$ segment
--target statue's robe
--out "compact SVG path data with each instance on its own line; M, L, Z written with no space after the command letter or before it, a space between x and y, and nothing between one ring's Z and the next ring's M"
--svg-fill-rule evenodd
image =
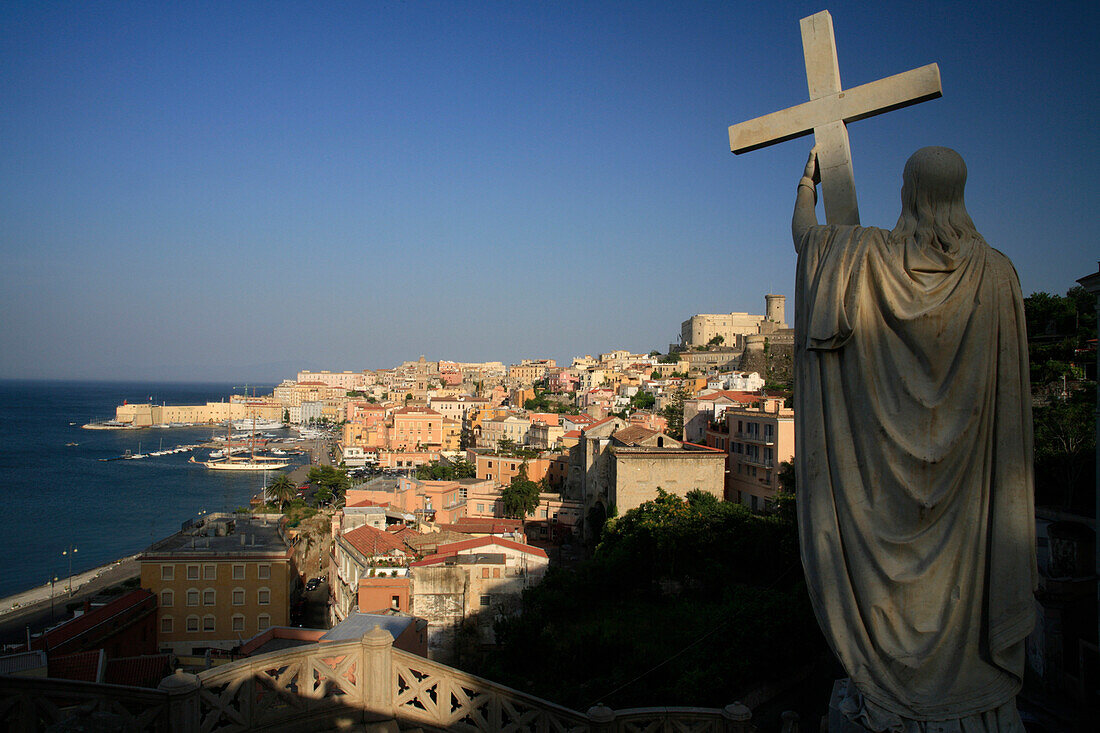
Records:
M1034 627L1035 534L1032 473L1032 427L1024 313L1016 271L1005 256L976 239L944 249L890 241L887 230L847 226L812 227L800 241L796 293L796 435L799 526L803 561L815 612L829 642L858 689L847 710L859 714L864 725L897 730L925 729L898 721L964 720L948 728L967 730L997 727L998 707L1012 704L1022 681L1025 638Z

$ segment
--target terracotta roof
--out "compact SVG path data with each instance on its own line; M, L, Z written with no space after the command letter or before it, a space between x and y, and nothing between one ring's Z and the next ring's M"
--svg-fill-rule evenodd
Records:
M69 655L51 657L48 662L48 677L56 679L76 680L91 682L99 682L98 675L102 650L92 650Z
M581 432L586 432L589 430L605 424L615 419L615 416L609 416L599 420L591 423L581 428Z
M169 653L134 657L111 659L107 660L104 678L104 682L111 684L156 688L161 680L172 673Z
M450 530L443 530L439 532L430 532L416 535L408 538L408 543L411 547L416 548L429 547L434 548L440 546L475 538L471 535Z
M427 407L416 405L399 408L393 412L394 415L412 415L410 414L429 416L437 416L442 417L441 414Z
M395 536L399 537L405 542L414 537L420 536L421 533L414 530L404 524L395 524L387 527L385 530Z
M563 419L566 419L575 424L589 424L596 421L594 418L586 414L576 414L574 415L563 415Z
M377 502L367 499L363 499L344 505L347 507L389 507L389 502Z
M118 615L133 612L144 603L149 603L151 607L155 607L155 597L151 591L139 588L112 601L104 606L92 610L74 618L49 631L32 646L53 649L100 624Z
M571 438L576 437L580 437L582 433L581 430L572 430L564 433L563 437Z
M469 533L489 533L522 532L523 523L519 520L496 518L463 517L450 524L441 524L440 527L451 531Z
M406 547L402 539L388 532L374 528L369 525L364 525L342 535L344 539L363 555L368 558L380 555L389 554L394 551L405 551Z
M732 401L744 404L750 404L760 400L760 395L752 392L719 390L703 395L698 396L694 399L701 400L713 401L723 397Z
M438 546L436 554L410 564L412 566L424 566L438 564L457 554L483 547L496 546L516 550L539 557L548 558L546 552L539 548L503 538L491 536Z
M613 437L617 440L628 446L635 446L655 436L662 435L659 431L653 430L637 425L630 425L630 426L622 428L614 433Z

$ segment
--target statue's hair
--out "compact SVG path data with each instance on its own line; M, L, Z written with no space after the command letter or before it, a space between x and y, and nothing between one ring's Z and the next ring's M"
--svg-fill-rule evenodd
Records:
M906 163L903 176L902 199L902 211L898 221L890 236L890 241L899 243L912 239L920 246L934 246L946 251L956 251L959 245L969 240L983 241L965 208L964 193L967 171L965 163L958 153L946 147L925 147L915 152Z

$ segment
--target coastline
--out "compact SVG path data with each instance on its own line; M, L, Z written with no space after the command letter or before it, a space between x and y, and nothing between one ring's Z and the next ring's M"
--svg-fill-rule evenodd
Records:
M7 621L9 615L37 607L52 600L56 604L64 604L70 602L69 587L69 579L67 577L52 584L48 583L25 590L0 599L0 623ZM137 553L72 576L72 593L73 597L89 590L88 585L116 570L122 569L122 577L112 578L112 583L121 581L139 574L139 564L136 559L143 553ZM132 565L132 573L128 572Z

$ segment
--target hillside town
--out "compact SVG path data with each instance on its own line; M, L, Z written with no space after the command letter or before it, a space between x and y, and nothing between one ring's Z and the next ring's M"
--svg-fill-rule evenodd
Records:
M783 295L767 295L765 314L696 315L682 323L682 339L665 354L616 351L575 357L568 366L546 358L523 359L516 364L415 360L387 369L356 371L301 371L266 395L243 394L209 405L120 404L112 426L137 428L166 423L201 424L251 417L326 432L313 464L332 463L345 478L323 513L292 528L278 510L307 504L308 480L290 500L255 508L249 516L209 515L141 556L141 588L157 598L156 649L184 658L238 656L259 635L278 635L306 620L306 602L326 606L312 616L327 627L353 622L361 613L416 617L423 654L449 663L471 632L478 644L492 644L494 620L519 611L522 590L539 583L551 563L571 563L592 553L604 522L656 498L661 491L683 497L695 490L757 510L768 508L780 488L779 467L793 456L793 411L785 404L792 333L785 320ZM769 363L782 381L768 385ZM302 545L325 549L314 558Z
M766 295L765 313L700 314L683 321L680 340L665 353L618 350L574 357L568 365L543 357L511 363L414 360L386 369L356 371L301 371L266 394L246 393L203 405L123 403L109 423L85 427L136 429L172 425L212 425L251 419L283 424L317 438L308 475L294 494L261 496L247 514L210 514L188 521L179 533L160 541L140 556L140 586L122 612L147 615L147 632L134 652L167 654L200 667L265 648L260 640L301 635L303 626L338 627L366 614L416 618L419 650L429 658L452 662L465 633L479 644L493 644L494 619L519 612L522 592L540 581L551 564L570 564L592 554L604 523L665 493L686 497L692 490L763 512L781 489L779 468L794 455L793 411L787 404L793 334L785 319L783 295ZM334 493L318 493L322 467Z

